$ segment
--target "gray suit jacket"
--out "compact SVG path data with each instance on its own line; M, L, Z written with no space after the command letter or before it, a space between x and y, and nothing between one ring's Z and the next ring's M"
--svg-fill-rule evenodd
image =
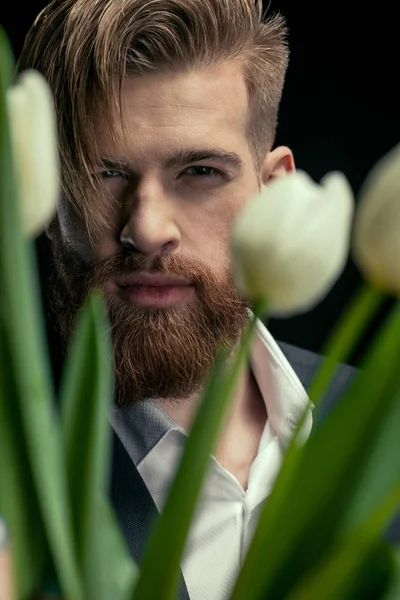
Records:
M111 497L115 510L126 539L131 556L140 564L149 531L152 521L157 514L157 510L149 492L137 470L118 437L114 434L114 448ZM313 376L322 360L321 356L315 353L295 347L285 343L278 343L307 391ZM351 382L357 371L351 366L343 365L338 369L329 389L325 395L322 402L323 409L319 414L319 418L323 418L327 411L344 392ZM182 577L179 595L179 600L189 600L188 592Z

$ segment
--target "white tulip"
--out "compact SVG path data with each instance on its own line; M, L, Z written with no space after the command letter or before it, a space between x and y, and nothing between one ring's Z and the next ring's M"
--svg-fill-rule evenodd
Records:
M400 295L400 143L375 164L369 173L360 191L355 217L353 244L353 254L355 261L365 275L376 287L389 294Z
M351 224L354 208L353 193L345 176L338 172L328 173L318 185L304 171L297 171L267 184L261 193L247 204L236 220L232 233L231 248L235 281L238 289L250 299L266 299L269 313L276 316L288 316L309 310L323 298L341 274L349 254Z
M59 195L59 159L56 121L53 96L46 80L38 71L28 70L21 74L16 85L9 88L7 92L7 102L12 150L18 192L20 197L21 215L24 233L29 236L37 236L49 222L55 211Z

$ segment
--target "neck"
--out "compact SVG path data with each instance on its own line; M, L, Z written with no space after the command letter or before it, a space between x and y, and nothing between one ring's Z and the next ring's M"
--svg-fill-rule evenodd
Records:
M214 455L221 465L233 474L242 486L246 490L250 467L256 455L267 417L266 408L257 384L250 369L246 369L241 377L229 407L227 416L220 431L218 440ZM202 397L201 392L185 400L174 402L158 401L163 408L186 432L190 430Z

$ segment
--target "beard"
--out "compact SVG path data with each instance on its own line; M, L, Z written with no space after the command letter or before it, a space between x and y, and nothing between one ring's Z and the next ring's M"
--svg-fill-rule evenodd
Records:
M234 285L231 270L227 268L223 274L217 274L199 261L186 259L171 254L159 255L152 263L150 269L147 257L131 252L124 252L99 263L88 265L72 250L65 246L59 235L52 235L52 244L54 264L51 289L51 305L65 348L67 348L79 314L90 292L96 289L103 293L107 303L113 352L114 390L115 402L120 406L126 406L149 399L178 401L183 400L200 391L220 349L230 352L235 347L248 320L249 305L239 294ZM148 272L182 276L192 281L195 289L194 300L172 308L162 309L149 309L128 305L117 297L106 292L107 283L116 276L144 271Z

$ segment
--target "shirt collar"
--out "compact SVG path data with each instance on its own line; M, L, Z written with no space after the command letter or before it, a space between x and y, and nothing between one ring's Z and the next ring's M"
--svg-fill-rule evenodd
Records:
M121 408L116 406L112 407L110 417L110 421L117 434L127 449L136 467L162 438L172 431L178 431L187 436L185 431L154 401L150 399L131 406Z
M304 410L311 407L308 396L296 374L277 343L262 322L258 320L256 331L250 355L250 364L266 406L270 426L284 445L288 443ZM179 426L154 400L146 400L135 405L123 408L115 406L111 409L110 419L112 426L125 445L134 463L138 465L144 458L169 432L176 431L183 435L187 435L184 429ZM310 433L312 422L311 408L304 421L300 434L300 440L305 441Z
M286 445L291 438L304 411L308 408L299 436L299 441L303 442L308 438L312 424L312 406L307 393L294 370L276 341L262 322L258 319L256 331L250 356L250 364L266 406L269 422L281 441Z

